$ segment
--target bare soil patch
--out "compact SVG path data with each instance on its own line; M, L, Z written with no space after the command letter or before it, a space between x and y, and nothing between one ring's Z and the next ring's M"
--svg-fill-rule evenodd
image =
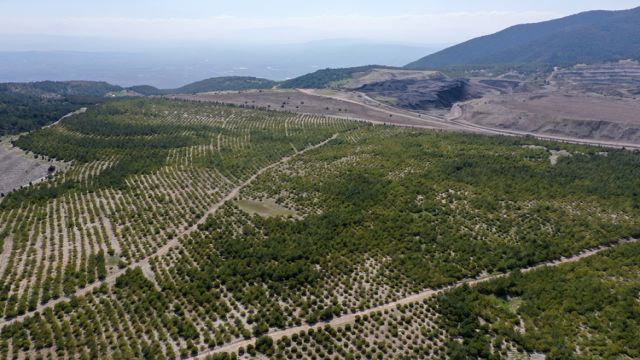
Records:
M551 154L549 158L551 165L557 165L560 158L565 157L570 157L573 155L565 150L555 151L557 150L550 150Z
M37 158L32 154L28 154L23 150L13 146L11 142L15 137L6 137L0 139L0 193L5 195L24 186L40 181L45 178L50 174L49 170L50 166L54 166L56 171L60 171L67 167L64 163L55 161L50 161L41 158Z
M236 203L240 209L250 214L257 214L264 217L280 217L295 216L298 214L296 212L285 207L279 204L273 199L257 200L246 199L236 200Z
M493 95L459 104L450 112L453 119L493 128L528 132L545 135L557 135L580 139L587 139L636 144L640 144L640 119L637 115L640 111L640 103L632 99L628 99L595 95L552 93L526 93Z
M390 69L386 69L380 68L357 74L355 74L353 79L344 84L342 88L349 89L356 89L368 84L370 84L393 80L412 80L421 81L435 79L442 79L446 77L442 73L435 71L404 70Z

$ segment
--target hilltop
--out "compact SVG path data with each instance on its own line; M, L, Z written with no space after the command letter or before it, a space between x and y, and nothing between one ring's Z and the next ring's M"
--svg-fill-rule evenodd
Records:
M388 67L376 65L366 65L366 66L343 68L329 68L316 71L312 73L306 74L296 78L285 81L279 85L280 87L289 89L300 88L309 88L318 89L338 86L351 79L358 74L365 73L375 69L395 69L392 67Z
M219 77L211 78L196 82L174 89L160 89L147 85L131 87L127 89L146 96L155 95L160 95L182 93L197 93L217 91L237 91L255 89L269 89L277 85L277 81L253 77L245 77L234 76L230 77Z

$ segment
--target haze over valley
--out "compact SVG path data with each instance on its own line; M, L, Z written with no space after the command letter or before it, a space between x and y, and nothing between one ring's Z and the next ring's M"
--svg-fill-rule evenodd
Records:
M218 44L214 43L181 45L174 42L165 47L139 45L142 49L135 46L117 46L117 40L101 40L113 46L113 51L98 51L89 44L96 40L53 37L50 42L66 44L60 47L67 49L30 50L47 48L40 42L32 38L32 47L22 45L23 40L13 40L0 36L0 48L11 48L24 50L0 51L0 82L26 82L48 80L62 81L75 80L85 80L104 81L121 86L150 85L161 88L174 88L206 78L228 76L252 76L277 80L284 80L329 67L336 68L356 66L367 63L400 66L426 54L442 49L445 45L421 45L384 43L367 40L326 40L295 44L246 45L240 44Z

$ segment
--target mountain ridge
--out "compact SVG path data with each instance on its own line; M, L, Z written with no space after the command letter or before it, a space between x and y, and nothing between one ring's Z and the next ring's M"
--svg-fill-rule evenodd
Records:
M585 12L553 20L537 23L515 25L496 33L472 39L422 58L405 66L408 69L424 69L466 65L470 66L477 65L533 64L548 65L574 65L580 63L596 63L640 58L640 7L628 10L614 11L597 10Z

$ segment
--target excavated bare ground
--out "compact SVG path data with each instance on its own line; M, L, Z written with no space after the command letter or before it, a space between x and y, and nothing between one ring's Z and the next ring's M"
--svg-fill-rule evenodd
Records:
M36 182L44 178L49 174L48 169L52 164L58 172L66 166L62 163L53 161L49 162L47 159L37 158L32 154L28 154L17 147L13 147L11 143L12 137L0 138L0 193L6 194L34 182Z
M628 99L595 95L553 93L523 93L499 95L493 95L459 104L452 109L450 118L492 128L530 132L545 135L557 135L581 139L589 139L611 141L625 143L640 144L640 103L635 99Z

